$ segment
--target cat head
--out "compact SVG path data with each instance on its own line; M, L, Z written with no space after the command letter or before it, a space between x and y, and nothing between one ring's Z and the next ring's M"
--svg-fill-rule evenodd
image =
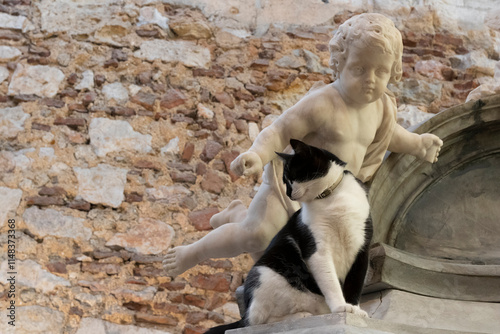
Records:
M313 146L308 145L298 140L291 139L290 144L294 150L294 154L277 153L282 159L284 163L283 181L286 185L287 196L294 200L302 202L308 202L313 200L341 179L345 169L346 163L330 152Z

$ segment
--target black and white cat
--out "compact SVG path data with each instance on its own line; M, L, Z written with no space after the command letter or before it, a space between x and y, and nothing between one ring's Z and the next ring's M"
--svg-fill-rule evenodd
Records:
M345 163L330 152L308 145L300 141L292 139L290 143L294 151L292 155L277 153L284 161L283 180L286 184L287 194L291 199L299 201L302 207L292 216L284 227L274 238L262 256L250 271L244 285L244 299L246 310L244 317L239 322L212 328L207 334L223 333L227 330L246 326L269 323L308 316L344 311L368 316L358 305L368 265L368 252L372 234L372 226L366 189L351 173L345 170Z

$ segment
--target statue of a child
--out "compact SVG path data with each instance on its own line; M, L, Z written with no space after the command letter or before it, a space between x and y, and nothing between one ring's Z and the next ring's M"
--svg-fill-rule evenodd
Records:
M347 162L347 169L364 182L369 181L380 165L387 150L409 154L432 163L436 161L442 144L441 140L433 134L418 135L407 131L396 123L396 101L387 90L387 83L400 81L402 74L402 54L403 48L401 35L391 20L380 14L361 14L348 20L338 28L329 44L331 54L330 65L334 73L334 83L311 90L295 105L283 113L275 122L260 133L249 150L236 158L230 168L238 174L248 175L260 173L264 167L263 182L247 210L241 202L236 199L227 209L211 218L211 224L215 229L198 241L189 245L176 247L168 251L163 264L169 275L174 276L180 274L202 261L210 258L231 257L247 252L258 258L276 234L299 207L298 203L292 201L287 197L282 178L282 165L275 152L289 151L288 143L291 137L311 145L327 149Z

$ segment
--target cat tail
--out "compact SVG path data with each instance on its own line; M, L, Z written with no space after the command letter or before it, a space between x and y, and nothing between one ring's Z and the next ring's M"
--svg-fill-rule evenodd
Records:
M223 334L228 330L230 330L245 327L245 324L243 319L239 320L239 321L225 325L214 327L210 329L206 332L203 334Z

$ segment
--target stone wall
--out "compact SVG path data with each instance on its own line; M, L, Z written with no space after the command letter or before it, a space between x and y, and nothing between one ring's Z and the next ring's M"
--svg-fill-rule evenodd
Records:
M209 218L237 198L248 205L259 184L257 179L237 177L227 169L234 157L248 148L259 131L300 98L317 81L331 82L328 42L336 27L354 14L369 11L382 12L393 19L404 36L404 80L390 88L398 94L401 123L418 122L433 113L465 101L466 95L480 84L491 82L500 50L500 22L489 1L464 2L454 5L431 1L410 7L387 1L295 0L246 1L132 0L79 1L75 0L3 0L0 4L0 318L0 332L13 331L7 323L7 305L16 300L16 333L202 333L204 329L239 317L234 294L252 263L248 256L207 261L173 280L166 276L161 266L162 255L173 245L192 243L210 231ZM10 283L8 250L9 220L15 220L15 299L9 297Z

